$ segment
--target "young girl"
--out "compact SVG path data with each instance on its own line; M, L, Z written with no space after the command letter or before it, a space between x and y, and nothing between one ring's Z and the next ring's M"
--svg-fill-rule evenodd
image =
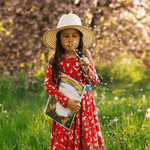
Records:
M94 37L92 32L87 28L83 26L80 19L77 15L73 14L66 14L61 17L59 21L56 29L51 30L47 31L44 35L44 41L46 45L50 48L55 49L55 53L52 57L49 63L46 74L45 81L45 89L51 96L56 98L60 103L64 107L68 106L68 107L77 114L72 125L70 129L68 130L53 120L52 121L51 139L50 150L104 150L104 144L101 130L95 105L95 103L90 86L87 87L87 90L82 97L81 101L74 99L70 99L61 92L60 92L58 87L60 82L59 77L59 71L67 75L84 84L90 84L94 86L99 82L91 57L86 48L90 47L94 41Z

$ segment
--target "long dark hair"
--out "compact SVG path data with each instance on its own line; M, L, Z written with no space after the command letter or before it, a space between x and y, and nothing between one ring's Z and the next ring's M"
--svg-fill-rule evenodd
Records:
M59 31L56 36L57 37L56 44L56 50L53 56L53 59L50 59L50 63L52 64L52 76L53 80L57 86L58 87L60 82L59 77L59 72L60 70L58 62L60 57L61 56L65 53L65 49L63 47L61 43L60 34L61 36L61 31ZM80 36L80 40L79 44L77 48L78 51L76 51L77 53L80 57L85 56L86 56L85 52L83 50L83 42L82 37L83 39L83 35L80 31L76 30L78 31ZM56 77L54 77L54 72L56 73Z

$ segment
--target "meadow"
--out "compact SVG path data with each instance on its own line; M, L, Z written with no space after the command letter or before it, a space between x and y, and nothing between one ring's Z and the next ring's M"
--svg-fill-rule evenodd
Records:
M122 62L120 61L109 66L102 64L101 67L97 67L97 72L99 76L100 82L96 87L92 87L93 94L95 98L96 104L97 109L102 130L107 150L150 150L150 81L150 72L141 65L142 64L134 61L136 60L131 59L130 62ZM17 86L16 92L13 91L13 84L14 78L5 73L0 75L0 150L48 150L49 148L50 135L51 119L44 115L44 109L47 101L48 95L44 89L44 72L39 75L34 77L37 83L27 86L26 83L26 77L23 72L18 73L19 80Z

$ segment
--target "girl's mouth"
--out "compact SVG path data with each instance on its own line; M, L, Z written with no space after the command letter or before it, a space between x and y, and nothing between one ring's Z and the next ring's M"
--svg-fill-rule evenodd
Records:
M71 48L73 47L73 44L69 44L68 47Z

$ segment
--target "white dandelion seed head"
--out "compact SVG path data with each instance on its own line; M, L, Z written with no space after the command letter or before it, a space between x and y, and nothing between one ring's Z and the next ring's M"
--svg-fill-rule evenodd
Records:
M107 118L105 117L107 116L103 116L103 119Z
M150 113L147 113L146 116L148 118L150 118Z
M148 107L147 112L150 113L150 108L149 109Z
M3 104L0 104L0 108L2 105Z
M142 99L145 100L146 98L146 96L144 95L142 95Z
M137 112L141 112L143 110L139 109L138 108Z
M114 100L118 100L118 97L114 97Z
M2 111L5 113L7 113L7 110Z

